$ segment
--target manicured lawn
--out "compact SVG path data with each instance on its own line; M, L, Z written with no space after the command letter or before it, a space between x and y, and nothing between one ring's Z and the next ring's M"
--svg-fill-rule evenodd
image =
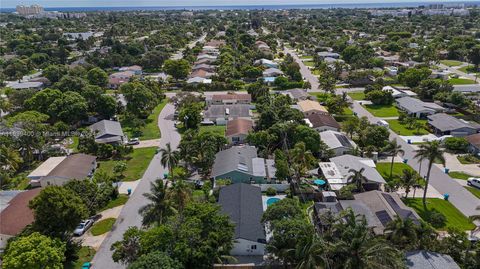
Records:
M74 152L77 152L78 150L79 141L79 137L75 136L74 137L70 137L71 141L72 139L72 144L68 145L68 149L70 149Z
M408 164L394 162L393 170L392 175L393 179L398 179L403 175L403 171L404 169L411 170L413 171L413 167L412 169ZM385 180L389 180L390 178L390 171L391 163L379 162L376 165L376 169Z
M475 225L465 216L449 202L442 199L434 198L427 198L427 210L431 210L434 209L443 214L446 218L446 222L444 226L439 228L439 230L445 230L449 227L454 227L464 231L475 229ZM428 213L424 208L421 198L411 198L404 200L407 205L411 207L425 220L427 219Z
M316 69L311 71L313 75L319 76L320 75L320 71Z
M399 116L399 114L397 108L393 105L376 105L371 104L367 105L364 105L365 108L376 117L395 117Z
M424 128L420 128L417 133L417 129L408 129L407 126L399 122L399 120L386 120L389 124L390 129L399 135L407 136L420 135L424 135L430 133ZM425 125L426 121L427 120L418 120L416 121Z
M152 112L149 116L145 121L146 124L138 130L141 135L137 137L141 140L145 140L158 139L161 137L161 133L158 127L158 117L161 111L167 103L167 99L163 99L161 103L154 108ZM123 130L130 139L136 136L136 130L124 122L122 122Z
M358 91L360 92L349 92L348 95L354 100L365 100L365 96L364 92Z
M446 65L450 67L458 66L462 65L462 62L461 61L453 60L441 60L440 62L445 65Z
M325 102L330 96L329 94L325 93L321 93L315 92L317 93L311 93L309 94L316 97L318 102Z
M465 188L475 196L480 199L480 189L473 187L466 186Z
M467 174L463 172L456 171L452 171L448 173L450 177L458 179L466 180L470 177L472 177L472 175Z
M147 148L142 148L134 149L132 153L128 155L126 161L127 165L127 169L124 173L124 177L121 181L134 181L140 179L143 175L155 153L157 148L155 147L149 147ZM99 161L99 167L96 171L103 171L110 175L114 175L113 169L117 160L109 160L107 161Z
M309 67L314 67L315 65L316 64L312 61L305 61L304 64Z
M465 66L458 69L459 71L469 74L475 74L477 77L480 76L480 72L475 72L474 67L475 66L470 65L469 66Z
M199 129L199 133L201 133L210 132L219 134L223 136L225 135L225 132L226 126L223 126L212 125L208 126L200 126Z
M300 59L305 60L313 60L313 56L305 55L303 56L301 56Z
M109 232L113 226L116 220L115 218L106 218L94 224L91 229L91 232L93 236L96 236Z
M120 194L116 199L112 200L110 200L108 204L103 208L102 207L101 211L113 208L119 206L123 205L128 201L129 197L128 195L124 194Z
M94 248L83 246L79 249L78 256L79 257L76 261L65 264L64 268L67 269L81 269L83 264L86 262L90 262L93 258L96 252Z
M461 85L476 84L476 82L474 80L462 78L452 78L448 80L451 84L456 85Z

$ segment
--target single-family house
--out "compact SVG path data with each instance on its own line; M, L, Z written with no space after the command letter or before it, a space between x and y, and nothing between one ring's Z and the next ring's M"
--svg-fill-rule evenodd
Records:
M347 154L353 150L356 146L355 142L354 142L344 134L337 131L327 130L329 131L326 131L320 132L320 137L321 139L328 147L331 150L335 153L335 156L340 156L346 154Z
M108 84L109 88L114 89L118 88L121 85L125 83L130 81L130 80L135 74L135 72L133 71L124 71L122 72L117 72L110 75L109 74Z
M278 91L282 94L290 96L290 98L291 98L296 101L306 100L312 98L313 100L314 96L309 95L307 91L305 89L301 89L297 88L298 89L292 89L284 91Z
M127 141L127 137L124 134L120 122L116 121L106 120L102 120L87 127L94 133L96 143L117 144L122 144Z
M51 157L30 173L27 177L29 179L32 186L39 186L44 187L52 185L61 186L72 180L82 180L92 176L97 166L96 157L94 156L81 153L73 154L73 155L57 157Z
M186 82L188 84L210 84L212 83L212 79L205 78L197 76L189 78Z
M141 75L143 70L141 66L137 65L133 65L131 66L127 66L119 68L120 73L121 72L130 71L132 72L136 75Z
M448 70L432 70L432 72L429 78L436 79L441 79L446 80L450 78L450 75L452 75L452 72Z
M235 240L233 247L229 253L233 256L262 256L265 254L266 236L265 230L261 222L263 212L261 188L257 186L253 186L248 184L238 183L222 187L219 192L219 198L218 203L221 208L221 212L228 216L235 226L234 240Z
M418 99L412 97L406 96L408 97L403 97L396 99L397 107L402 110L409 115L419 118L424 118L428 116L428 115L432 115L436 113L444 112L446 110L443 107L431 102L424 102Z
M277 62L270 60L262 58L263 59L256 60L254 63L255 66L264 66L266 68L278 68L279 66Z
M429 251L425 250L417 250L415 251L411 251L406 253L406 258L405 263L408 269L460 269L461 267L454 261L452 257L448 255Z
M396 76L398 73L398 68L394 66L387 66L389 67L385 67L385 69L388 75L391 76Z
M42 189L40 188L34 188L34 189L23 191L0 191L0 250L2 250L6 247L8 240L18 234L27 226L34 222L33 210L29 208L29 202L37 196Z
M309 100L304 100L297 102L298 107L301 112L306 116L314 114L328 114L328 110L317 101Z
M232 104L230 105L210 105L203 113L203 119L215 122L219 125L219 121L226 123L225 120L238 118L251 118L252 115L250 110L251 106L247 104Z
M88 31L90 32L69 32L63 33L63 36L67 38L67 40L71 40L70 41L79 39L84 40L90 39L89 38L94 36L94 32Z
M262 72L263 77L276 77L280 76L284 74L283 71L280 70L276 68L268 68Z
M349 183L349 178L352 174L353 170L358 171L363 170L363 175L367 179L367 183L363 184L365 189L370 190L378 190L382 184L386 182L376 169L376 166L373 160L347 154L336 157L330 158L330 162L320 162L319 165L320 176L326 178L329 185L333 190L339 190Z
M243 143L249 132L253 130L253 121L249 119L245 119L240 118L236 119L230 120L227 123L225 135L230 144L238 144Z
M331 115L327 114L311 114L306 116L305 121L309 127L313 128L314 129L319 132L322 132L330 130L333 131L339 131L341 127L340 125Z
M206 98L206 103L208 106L213 105L219 105L246 104L250 104L252 99L250 94L238 93L228 93L226 94L219 94L207 95Z
M210 61L215 61L217 58L217 56L206 54L200 54L197 56L197 60L199 61L205 59L212 60Z
M215 71L215 67L214 65L204 64L198 64L192 67L192 71L201 70L203 70L207 72L213 73Z
M189 75L189 78L193 78L197 77L207 79L211 78L212 76L216 74L217 73L211 72L209 72L205 70L201 69L198 69L194 71Z
M480 132L480 124L470 123L461 119L456 118L450 115L443 113L438 113L433 115L428 116L428 124L433 130L436 135L441 136L445 135L460 136L465 136L475 134Z
M253 146L244 145L242 146L234 146L228 149L220 151L215 155L215 159L211 175L213 179L228 179L235 183L257 183L255 184L267 183L271 180L275 180L275 174L276 170L274 166L274 160L261 158L257 157L257 149Z
M325 51L321 51L323 52L318 52L317 54L320 58L324 59L325 58L331 58L338 59L340 58L340 54L333 52Z
M405 97L409 95L404 92L399 90L391 86L384 86L382 89L382 91L390 91L392 93L392 97L396 99L397 98Z
M39 81L36 82L32 81L23 82L19 81L15 81L13 82L7 83L6 87L11 88L15 90L33 89L38 90L42 89L44 85L44 83Z
M476 133L478 134L473 134L466 137L465 138L469 143L469 145L468 150L473 154L480 154L480 133Z

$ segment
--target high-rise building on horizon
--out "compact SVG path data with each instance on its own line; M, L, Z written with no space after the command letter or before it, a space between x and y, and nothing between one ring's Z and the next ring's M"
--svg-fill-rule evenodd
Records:
M19 15L31 15L38 14L44 12L44 8L42 6L38 5L24 6L26 5L17 5L16 7L16 11L17 11Z

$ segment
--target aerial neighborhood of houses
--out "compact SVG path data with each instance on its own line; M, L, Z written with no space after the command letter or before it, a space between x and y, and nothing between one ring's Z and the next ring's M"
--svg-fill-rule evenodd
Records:
M245 10L143 10L78 13L46 11L38 5L17 7L17 12L0 17L0 32L9 33L0 44L1 64L0 117L0 264L8 268L142 268L333 268L393 268L432 269L480 268L480 84L476 81L480 73L480 9L463 4L434 4L415 8ZM38 250L37 244L60 256L49 259L31 258Z

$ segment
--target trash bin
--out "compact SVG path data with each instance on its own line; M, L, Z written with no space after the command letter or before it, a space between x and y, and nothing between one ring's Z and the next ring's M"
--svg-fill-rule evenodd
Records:
M447 175L449 172L449 168L444 168L444 171Z
M165 180L166 179L168 178L168 173L164 173L163 175Z
M403 163L406 164L408 161L408 159L403 159Z
M357 113L355 112L352 113L354 114L352 115L357 116Z
M449 194L447 193L445 194L444 195L444 200L447 201L449 200Z
M412 144L411 139L407 139L407 143L410 144Z
M127 194L130 195L131 195L132 191L132 189L130 188L127 189Z

